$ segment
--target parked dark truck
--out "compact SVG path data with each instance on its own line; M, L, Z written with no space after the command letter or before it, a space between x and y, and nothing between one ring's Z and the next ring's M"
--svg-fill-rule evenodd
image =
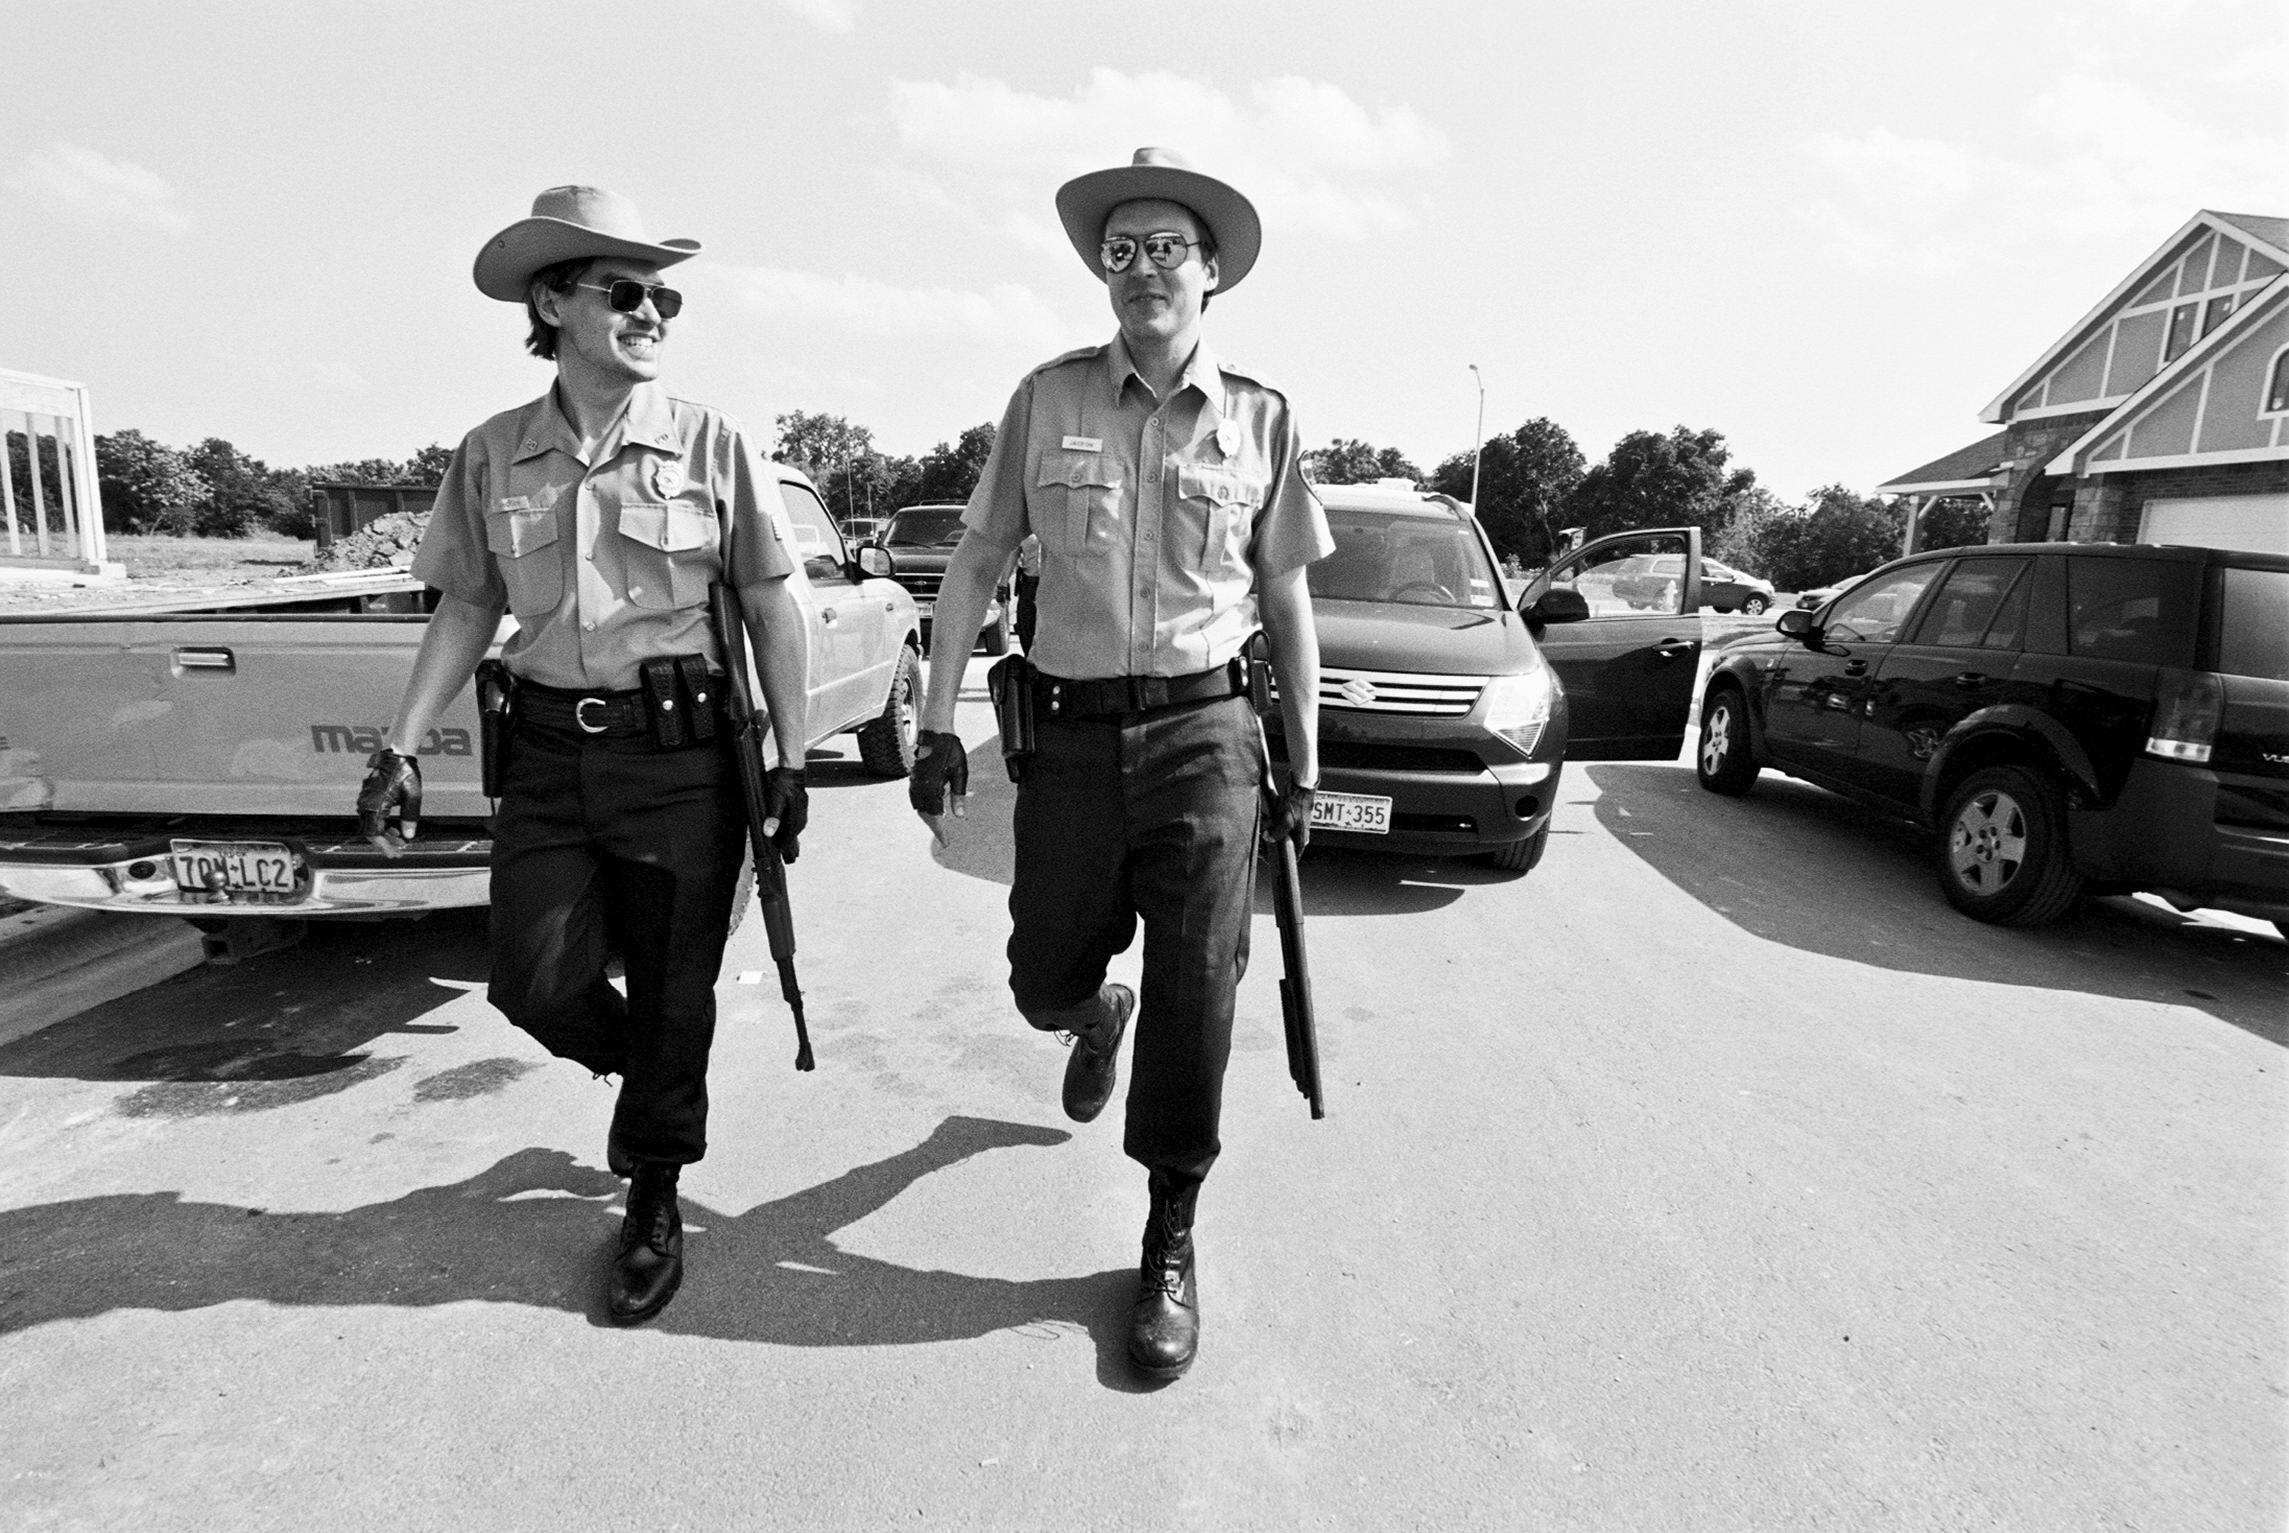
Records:
M896 564L894 578L914 596L927 643L935 601L950 558L962 535L961 518L966 508L955 503L910 506L895 513L883 538ZM1008 570L997 584L980 637L987 655L1003 655L1010 649L1014 625L1014 607Z
M400 572L382 571L280 583L262 598L235 597L200 609L0 618L0 895L36 902L197 918L408 915L487 902L490 804L481 794L475 706L467 690L419 747L427 791L419 834L402 858L386 859L357 835L352 807L367 754L381 745L427 621L423 591ZM806 556L794 583L811 631L810 742L854 731L867 769L900 777L912 766L920 632L912 599L852 556L808 481L775 463L790 541Z

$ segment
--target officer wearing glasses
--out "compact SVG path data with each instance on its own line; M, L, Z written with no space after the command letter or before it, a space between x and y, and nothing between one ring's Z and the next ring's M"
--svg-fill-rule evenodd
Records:
M443 481L412 572L440 593L385 749L374 754L358 803L364 831L396 855L418 832L421 781L414 750L487 653L505 611L516 620L501 654L513 681L512 720L492 831L490 1001L551 1052L621 1081L606 1147L609 1165L632 1180L607 1286L611 1318L630 1324L659 1312L682 1281L679 1169L704 1155L715 988L745 846L745 810L728 728L715 727L724 657L709 624L708 586L724 580L736 587L779 740L799 742L771 777L772 831L790 861L807 814L799 744L805 736L806 628L787 581L793 565L772 514L776 491L737 425L720 413L670 395L658 382L660 350L683 303L660 271L699 252L694 240L649 241L627 200L592 187L555 187L480 250L473 277L486 296L526 306L531 352L556 364L555 385L537 400L495 416L465 437ZM626 999L605 976L612 954L625 960Z
M1304 569L1334 547L1324 516L1300 475L1298 434L1283 396L1213 356L1200 334L1209 297L1235 288L1257 258L1261 225L1246 197L1150 147L1129 165L1085 175L1059 189L1056 206L1072 245L1107 290L1119 329L1110 343L1068 353L1026 376L1011 399L939 594L912 804L943 832L949 790L960 815L967 754L952 728L963 674L995 580L1028 534L1039 539L1042 566L1029 659L1037 668L1034 753L1024 764L1015 810L1010 981L1016 1005L1031 1026L1072 1036L1062 1098L1069 1117L1091 1121L1111 1097L1132 1012L1137 1025L1123 1148L1147 1169L1150 1207L1127 1349L1134 1368L1155 1380L1179 1376L1196 1356L1199 1317L1192 1231L1198 1190L1218 1155L1222 1081L1230 1050L1235 990L1246 962L1259 833L1305 840L1316 773L1317 646ZM1275 820L1261 826L1261 741L1235 660L1259 624L1270 639L1293 775ZM1109 959L1131 946L1143 922L1142 1001L1107 977Z

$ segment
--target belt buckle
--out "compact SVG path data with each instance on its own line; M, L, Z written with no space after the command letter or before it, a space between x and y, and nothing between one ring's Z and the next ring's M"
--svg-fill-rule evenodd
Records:
M603 734L607 726L601 723L590 725L585 716L584 710L592 704L600 708L607 706L607 700L594 697L583 697L575 705L573 710L576 724L582 731L592 734Z

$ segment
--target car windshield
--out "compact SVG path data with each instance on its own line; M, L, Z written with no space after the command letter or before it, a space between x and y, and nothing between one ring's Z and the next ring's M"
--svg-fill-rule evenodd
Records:
M1392 512L1329 508L1326 516L1337 547L1330 556L1308 567L1308 586L1316 598L1401 604L1493 608L1501 602L1501 587L1471 528L1455 520Z
M959 541L962 530L962 507L903 510L892 519L887 540L889 544L925 547L952 544Z

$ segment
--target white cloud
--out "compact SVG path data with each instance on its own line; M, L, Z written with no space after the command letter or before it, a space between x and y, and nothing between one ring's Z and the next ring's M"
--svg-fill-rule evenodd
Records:
M718 269L715 278L729 285L738 302L754 316L779 327L823 329L841 334L895 340L980 340L1045 348L1061 332L1053 312L1029 289L1017 284L1000 284L985 292L943 288L904 288L854 274L835 277L783 267L739 266Z
M1989 150L1965 137L1913 137L1881 126L1858 134L1819 133L1801 146L1825 185L1798 210L1824 251L1860 271L1930 276L1956 275L1986 261L2022 262L2031 245L2087 242L2111 246L2158 240L2203 206L2273 213L2282 201L2277 141L2262 132L2237 131L2178 108L2145 86L2094 72L2062 72L2026 102L2023 125L2013 125L2007 152Z
M778 0L783 9L823 31L844 34L853 32L857 19L857 0Z
M1360 238L1402 230L1417 221L1408 199L1370 183L1420 173L1444 161L1452 149L1445 135L1406 106L1363 107L1338 86L1291 76L1260 79L1233 95L1202 79L1165 72L1132 75L1100 67L1068 96L1023 92L998 79L964 75L953 81L897 81L890 88L889 113L902 145L961 179L972 197L1029 209L1045 200L1045 188L1080 171L1123 162L1140 142L1172 147L1196 167L1229 180L1248 195L1270 223L1287 230Z
M6 183L12 190L87 217L180 231L189 227L190 217L179 205L174 189L154 171L130 162L111 159L94 150L58 141L45 150L30 153Z

